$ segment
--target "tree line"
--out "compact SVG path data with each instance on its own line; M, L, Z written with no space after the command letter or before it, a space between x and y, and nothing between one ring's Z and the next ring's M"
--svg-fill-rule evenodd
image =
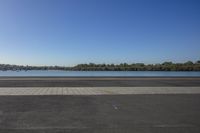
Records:
M76 71L200 71L200 60L195 62L189 61L188 61L184 63L180 63L166 62L158 64L151 64L137 63L127 64L129 63L113 64L97 64L93 63L85 64L79 64L75 66L71 67L59 66L30 66L16 65L4 64L0 64L0 70L3 71L11 70L14 71L18 71L25 70L23 71L34 70L57 70Z

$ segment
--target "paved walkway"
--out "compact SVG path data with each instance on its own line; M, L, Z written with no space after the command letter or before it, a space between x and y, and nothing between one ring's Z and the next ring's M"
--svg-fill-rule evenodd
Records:
M112 95L131 94L200 94L200 87L1 87L0 90L0 94L1 96L6 95Z

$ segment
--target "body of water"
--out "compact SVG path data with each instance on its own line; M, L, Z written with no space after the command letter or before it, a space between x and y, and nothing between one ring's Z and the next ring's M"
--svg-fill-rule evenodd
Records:
M50 70L46 71L36 70L32 70L30 71L0 71L0 77L24 77L28 76L35 77L200 77L200 72L193 71L191 72L179 71L181 72L167 71L64 71Z

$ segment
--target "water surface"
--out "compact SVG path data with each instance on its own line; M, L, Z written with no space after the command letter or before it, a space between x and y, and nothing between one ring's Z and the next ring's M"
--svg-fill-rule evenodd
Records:
M76 77L200 77L200 71L196 72L192 71L193 72L178 71L180 72L168 71L68 71L50 70L45 71L39 70L32 70L28 71L0 71L0 77L13 77L11 76L18 77L23 77L27 76L38 77Z

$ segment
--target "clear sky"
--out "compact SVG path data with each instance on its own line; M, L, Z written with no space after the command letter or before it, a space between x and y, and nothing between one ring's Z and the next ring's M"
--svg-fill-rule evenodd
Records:
M132 63L136 62L153 63L160 63L165 61L182 62L189 60L195 61L200 59L200 0L0 0L0 63L31 65L61 65L70 66L82 63L87 63L91 62L98 63L119 63L123 62Z

